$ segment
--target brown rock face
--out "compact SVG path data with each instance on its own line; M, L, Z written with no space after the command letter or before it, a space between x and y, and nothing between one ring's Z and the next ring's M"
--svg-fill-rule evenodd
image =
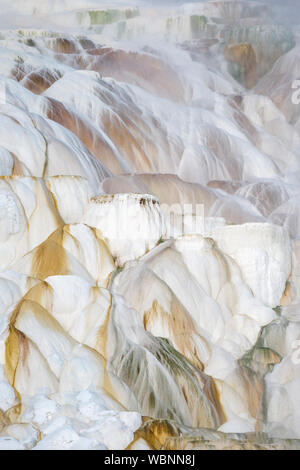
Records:
M36 94L42 94L46 90L57 80L62 76L60 72L55 70L51 70L46 68L40 68L29 73L21 80L21 84L26 88L32 92Z
M251 44L241 43L242 44L231 45L227 45L224 52L226 59L229 63L233 76L244 85L244 86L249 89L256 85L258 79L257 70L257 64L256 55L254 50Z
M300 448L300 442L296 439L269 439L265 433L248 433L244 434L234 433L227 434L208 429L200 428L196 429L178 425L178 424L170 420L157 420L145 417L141 426L135 433L134 440L127 449L138 449L140 444L155 450L239 450L284 450L282 449L297 450Z

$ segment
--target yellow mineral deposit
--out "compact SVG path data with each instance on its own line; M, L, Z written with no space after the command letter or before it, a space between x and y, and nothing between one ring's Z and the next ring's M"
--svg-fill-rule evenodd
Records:
M190 2L67 0L0 0L0 449L164 449L168 450L219 449L300 449L300 161L299 26L283 3L245 0L217 0Z

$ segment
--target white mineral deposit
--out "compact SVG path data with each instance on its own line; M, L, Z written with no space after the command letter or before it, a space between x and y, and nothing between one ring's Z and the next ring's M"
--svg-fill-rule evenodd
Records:
M0 450L84 450L300 449L300 4L293 10L286 2L241 0L166 1L145 0L0 0Z

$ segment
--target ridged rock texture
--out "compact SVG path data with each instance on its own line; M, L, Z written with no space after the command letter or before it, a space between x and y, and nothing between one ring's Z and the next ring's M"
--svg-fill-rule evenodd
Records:
M240 0L219 0L184 2L119 1L77 0L0 0L0 449L162 449L173 450L210 449L300 449L300 91L300 26L286 22L284 4L279 12L268 3Z

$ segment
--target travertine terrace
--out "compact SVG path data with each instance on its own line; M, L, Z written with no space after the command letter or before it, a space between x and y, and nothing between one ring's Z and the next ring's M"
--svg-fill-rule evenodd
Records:
M300 449L300 28L284 20L283 10L262 1L218 0L185 3L179 1L123 0L0 0L0 449Z

